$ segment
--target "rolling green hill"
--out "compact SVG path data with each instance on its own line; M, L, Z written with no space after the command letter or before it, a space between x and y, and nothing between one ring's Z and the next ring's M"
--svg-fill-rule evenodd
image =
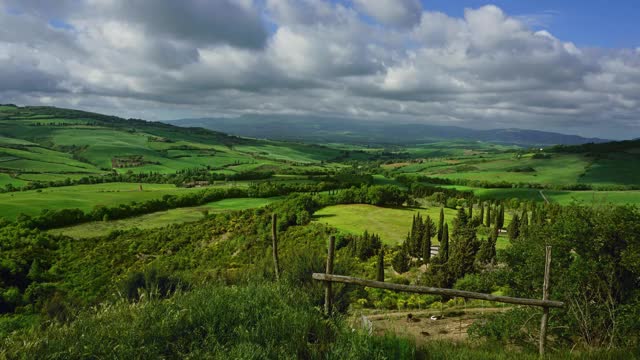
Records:
M177 171L196 168L207 169L213 173L230 174L258 169L276 172L302 166L319 166L324 162L340 156L341 150L320 146L241 138L198 128L181 128L165 124L132 119L125 119L86 112L48 107L24 107L2 106L0 110L0 185L21 186L30 181L48 181L112 173L150 173L170 174Z
M480 197L505 199L516 198L543 201L537 188L544 188L550 201L566 203L576 199L584 201L596 199L600 202L638 203L636 193L620 191L634 189L640 182L640 167L630 165L640 162L640 141L634 141L527 149L521 146L462 140L433 141L425 143L363 145L340 143L342 137L327 138L331 145L319 145L238 137L200 128L187 128L136 119L128 119L81 111L51 107L21 107L0 105L0 189L3 206L1 216L11 220L23 213L33 216L45 209L55 210L73 208L89 211L96 206L115 206L187 193L189 189L173 185L222 186L227 181L266 181L284 184L298 183L302 184L319 183L342 169L367 174L375 184L403 185L397 178L404 176L419 176L437 180L436 184L472 190ZM180 174L197 173L196 179L207 178L199 182L177 179ZM595 194L569 190L600 190ZM139 183L145 183L144 191L139 191ZM351 180L353 175L346 175L343 180ZM255 130L265 129L269 123Z

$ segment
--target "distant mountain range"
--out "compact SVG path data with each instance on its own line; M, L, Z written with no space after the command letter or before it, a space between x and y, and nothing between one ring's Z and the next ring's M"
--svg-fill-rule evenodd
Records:
M205 118L170 120L165 122L174 125L186 127L200 127L245 137L320 143L352 143L363 144L370 143L411 144L455 140L479 141L527 146L570 145L607 142L611 140L596 138L585 138L580 136L533 130L511 129L478 130L452 126L443 126L423 124L397 124L341 118L316 117L312 116L278 116L246 115L238 118Z

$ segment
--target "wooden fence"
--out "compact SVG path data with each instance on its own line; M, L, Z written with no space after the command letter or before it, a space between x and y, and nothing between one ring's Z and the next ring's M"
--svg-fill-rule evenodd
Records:
M395 284L352 277L333 274L333 269L335 246L335 236L330 236L326 268L326 273L312 273L312 279L325 282L325 312L329 317L332 313L332 283L334 282L405 292L477 299L520 305L542 307L543 311L541 322L539 352L542 357L545 351L546 336L549 313L549 308L563 308L565 303L548 299L550 275L551 253L551 247L547 246L545 250L545 269L543 285L543 294L542 299L533 299L498 296L482 293L443 288Z

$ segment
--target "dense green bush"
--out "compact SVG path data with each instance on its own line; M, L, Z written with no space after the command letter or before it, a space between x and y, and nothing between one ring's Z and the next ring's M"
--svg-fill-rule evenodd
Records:
M542 209L538 209L519 236L500 256L506 266L495 274L510 286L513 296L535 298L542 293L542 275L544 271L544 246L552 245L551 293L550 298L566 302L565 310L552 310L550 332L554 342L561 344L578 344L588 347L636 347L640 345L640 332L636 317L640 312L640 240L640 212L636 207L616 206L592 207L573 205L561 209L549 219L544 219ZM525 342L524 332L514 331L512 327L488 323L485 329L491 337ZM528 334L535 334L537 327L534 323L522 321L524 318L518 310L495 317L494 322L507 324L518 323L513 319L520 319L520 327L526 327Z

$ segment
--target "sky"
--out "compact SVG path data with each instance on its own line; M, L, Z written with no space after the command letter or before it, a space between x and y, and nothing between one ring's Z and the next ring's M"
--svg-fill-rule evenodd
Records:
M526 128L616 139L640 138L640 26L635 25L640 13L632 0L603 1L517 0L251 0L0 0L0 103L68 107L122 116L155 120L196 117L236 117L246 114L323 116L403 123L418 122L483 129L502 128Z

